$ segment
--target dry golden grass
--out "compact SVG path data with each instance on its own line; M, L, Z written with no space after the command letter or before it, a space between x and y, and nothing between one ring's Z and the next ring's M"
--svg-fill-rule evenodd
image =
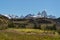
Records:
M51 36L47 35L43 35L45 34L41 35L37 34L37 33L43 33L44 31L43 30L35 29L14 29L16 28L12 29L14 28L10 28L5 30L0 31L0 40L60 40L60 36L59 35L55 36L49 35ZM30 33L31 32L35 32L36 34L33 35L31 34L28 35L29 32ZM23 33L26 32L27 34L20 34L22 31ZM45 32L47 32L46 30ZM50 30L49 32L51 32ZM17 33L16 34L16 32L17 32ZM27 33L27 32L28 32L28 33Z

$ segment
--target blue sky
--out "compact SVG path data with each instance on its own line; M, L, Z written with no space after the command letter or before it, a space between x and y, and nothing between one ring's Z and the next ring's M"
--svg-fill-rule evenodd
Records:
M49 16L50 14L56 16L56 17L60 17L60 0L0 0L0 14L12 14L10 15L14 14L12 15L18 15L18 16L22 15L26 15L32 13L30 14L35 14L36 15L39 11L42 12L43 10L47 10L46 11Z

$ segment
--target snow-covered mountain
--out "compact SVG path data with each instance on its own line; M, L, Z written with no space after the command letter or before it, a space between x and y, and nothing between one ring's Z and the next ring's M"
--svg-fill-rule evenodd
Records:
M3 15L9 18L10 19L12 18L8 15Z
M14 18L20 18L18 16L14 15L3 15L5 16L9 18L9 19Z
M29 19L30 18L50 18L54 19L55 17L56 16L48 15L47 16L47 12L44 10L45 11L40 12L42 13L38 12L37 15L32 14L28 14L24 17L22 14L20 17L15 15L8 15L4 14L4 16L8 17L9 19L14 18L21 18L21 19L25 18Z

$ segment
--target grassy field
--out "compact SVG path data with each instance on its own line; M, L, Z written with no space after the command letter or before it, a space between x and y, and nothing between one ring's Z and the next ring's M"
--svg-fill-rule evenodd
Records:
M10 28L5 30L0 30L0 40L60 40L60 34L59 36L56 31L54 34L54 31L47 31L49 32L37 29L14 29Z

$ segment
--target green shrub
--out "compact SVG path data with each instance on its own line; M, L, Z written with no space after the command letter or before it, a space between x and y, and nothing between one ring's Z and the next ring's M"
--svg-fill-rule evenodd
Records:
M8 28L9 27L4 26L0 26L0 30L4 30Z
M54 25L52 26L46 26L46 30L56 30L56 26Z
M26 24L21 24L20 23L19 28L26 28L25 25Z
M58 34L60 34L60 29L57 30Z
M13 23L14 22L9 22L8 25L9 28L14 28L15 27Z

